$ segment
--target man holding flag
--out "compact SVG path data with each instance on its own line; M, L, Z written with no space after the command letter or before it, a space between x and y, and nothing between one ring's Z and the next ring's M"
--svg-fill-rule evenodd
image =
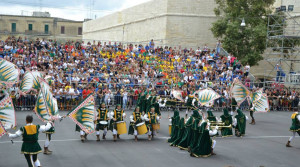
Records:
M42 150L38 142L38 138L39 132L44 132L52 128L52 124L49 122L45 125L35 125L31 122L33 122L33 118L31 115L27 115L29 116L26 116L26 125L20 128L15 134L7 133L10 138L16 138L22 136L23 138L23 142L21 150L21 153L24 154L25 157L27 161L29 167L33 167L35 166L39 167L41 166L40 162L37 157L37 154L41 152L42 152Z

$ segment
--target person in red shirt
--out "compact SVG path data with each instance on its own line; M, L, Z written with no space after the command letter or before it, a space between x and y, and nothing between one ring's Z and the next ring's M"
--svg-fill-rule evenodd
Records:
M83 90L82 95L83 95L83 99L85 99L89 94L93 93L92 88L92 86L91 86L87 87L87 88Z

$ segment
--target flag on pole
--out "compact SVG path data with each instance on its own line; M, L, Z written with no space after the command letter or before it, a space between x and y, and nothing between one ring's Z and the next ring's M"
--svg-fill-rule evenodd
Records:
M87 98L82 101L74 110L67 114L67 116L73 120L85 133L89 134L94 132L95 127L94 123L95 117L95 104L94 95L92 94L90 94Z
M258 90L253 93L250 94L250 98L249 98L252 103L254 103L260 99L263 93L263 89L262 88Z
M54 118L54 120L59 118L59 113L57 105L57 101L53 96L52 91L51 93L51 88L45 80L39 77L38 77L40 84L41 88L40 91L42 91L42 94L44 97L48 111L48 113L53 120Z
M16 127L16 119L14 106L12 101L11 97L7 95L5 98L0 101L0 121L1 121L4 128L6 129L10 129Z
M21 82L20 87L21 92L26 94L27 93L31 91L32 90L37 90L41 87L40 86L38 78L39 77L43 78L42 77L42 73L37 71L27 71L24 76Z
M16 65L6 60L2 59L0 59L0 83L4 85L11 86L16 83L18 82L19 78L20 71L16 66Z
M1 122L0 120L0 139L5 133L6 135L6 131L4 127Z
M214 100L215 100L221 97L220 95L210 88L205 89L199 90L194 93L194 95L198 94L198 98L197 96L199 102L201 106L206 106L208 107L213 105Z
M268 112L270 110L268 98L266 94L262 94L261 98L258 100L254 102L253 103L254 110L257 112Z
M231 97L235 98L236 101L239 106L244 100L250 96L250 91L236 78L233 82L231 87L230 92Z
M43 95L43 91L39 91L39 93L36 100L36 104L34 110L34 111L37 116L41 121L46 122L51 121L51 118L48 112L48 107L46 101L44 97L46 96Z

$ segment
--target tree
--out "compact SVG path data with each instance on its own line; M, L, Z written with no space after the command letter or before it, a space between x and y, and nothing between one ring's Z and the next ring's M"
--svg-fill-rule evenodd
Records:
M259 61L263 59L262 55L266 48L267 26L267 15L272 13L272 6L275 0L215 0L218 6L214 11L219 18L216 22L213 23L211 30L215 37L222 39L222 44L224 49L231 53L240 60L243 64L256 65ZM243 17L245 20L247 26L242 27L241 24Z

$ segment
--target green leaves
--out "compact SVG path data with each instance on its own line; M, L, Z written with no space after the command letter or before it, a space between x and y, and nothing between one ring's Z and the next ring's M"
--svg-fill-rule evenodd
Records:
M217 21L213 23L211 30L216 38L222 38L223 48L236 57L244 64L249 63L249 65L256 65L262 58L261 54L263 53L266 48L267 26L267 20L265 16L271 13L271 7L275 0L268 0L264 1L258 0L215 0L218 6L214 11L217 16L221 16ZM245 19L246 24L245 28L240 26L243 18Z

